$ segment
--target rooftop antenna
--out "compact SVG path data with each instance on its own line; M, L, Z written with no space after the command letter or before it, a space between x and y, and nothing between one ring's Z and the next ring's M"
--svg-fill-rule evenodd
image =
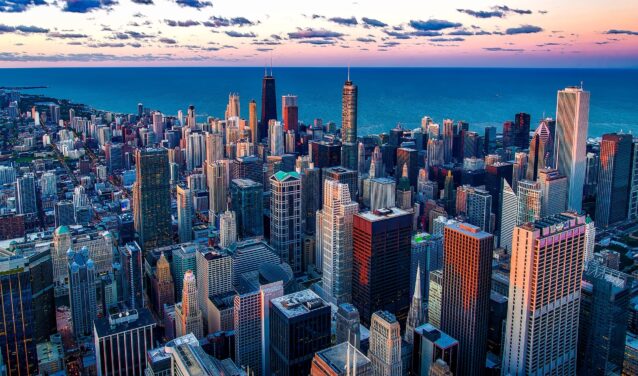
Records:
M273 76L273 61L272 54L271 52L270 62L271 74L269 75Z
M350 64L348 64L347 73L347 80L349 83L350 79Z
M581 79L580 86L581 91L583 88L583 82Z
M267 69L267 62L265 62L264 67L264 76L267 76L268 75L267 72L268 74Z

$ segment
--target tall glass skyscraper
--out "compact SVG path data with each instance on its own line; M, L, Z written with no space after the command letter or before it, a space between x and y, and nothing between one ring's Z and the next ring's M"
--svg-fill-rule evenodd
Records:
M341 164L345 167L356 171L358 167L357 158L358 158L357 141L357 111L358 89L350 79L349 75L343 87L342 94L342 137Z
M275 79L272 73L272 67L269 75L266 69L266 71L262 81L262 97L261 120L259 126L259 132L260 138L268 134L268 125L270 120L277 120L277 105L276 100Z
M613 133L603 135L600 145L600 161L598 175L595 218L596 226L603 227L625 220L627 217L629 199L632 157L633 136L629 134L619 134Z
M589 122L589 109L590 93L578 87L569 87L563 90L558 91L557 98L557 111L556 130L554 150L556 167L562 174L566 176L569 183L568 196L568 209L578 212L582 210L583 191L585 176L586 142Z
M237 235L239 239L260 236L264 234L263 221L263 185L248 179L233 179L230 186L231 208L236 214Z

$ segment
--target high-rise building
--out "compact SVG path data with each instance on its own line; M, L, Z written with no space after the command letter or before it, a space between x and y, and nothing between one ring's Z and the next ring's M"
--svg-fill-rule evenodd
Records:
M231 207L236 215L236 222L237 236L239 239L262 236L264 232L263 219L263 185L252 180L248 179L235 179L231 181L230 190Z
M559 172L566 176L569 184L568 195L568 209L578 212L582 211L583 189L585 178L586 143L589 121L589 111L590 93L581 88L569 87L563 90L559 90L557 96L557 107L556 132L554 148L554 161Z
M532 181L536 181L537 179L539 170L545 168L545 161L546 163L544 144L541 138L541 135L535 132L531 142L528 157L527 171L526 172L525 179Z
M509 295L502 369L502 375L561 374L575 374L576 366L579 313L581 294L581 281L585 243L585 217L567 212L517 226L513 237Z
M588 214L585 220L585 248L584 263L588 262L594 258L595 241L596 231L596 227L594 222Z
M296 133L298 132L298 127L299 123L298 118L298 111L297 96L293 95L286 95L282 97L282 120L284 125L284 129L287 133L290 129Z
M429 288L430 272L443 268L443 235L432 235L425 232L421 233L416 233L412 238L411 243L410 293L414 293L416 287L415 283L417 276L417 269L419 272L420 285L423 299L427 306L429 294Z
M222 213L227 209L227 181L228 175L227 164L220 160L221 161L209 162L207 164L207 178L209 194L209 205L210 217L212 217Z
M632 146L631 159L631 176L629 185L630 187L628 209L628 214L627 218L630 220L634 220L638 218L638 138L634 138Z
M206 142L204 134L198 131L188 131L186 137L186 167L187 171L191 171L198 168L202 167L207 155L206 154Z
M417 267L416 277L414 285L415 286L411 304L406 323L405 336L405 341L410 344L414 344L414 332L415 328L425 323L426 317L421 290L421 279L420 264Z
M491 228L492 197L487 190L485 190L476 188L467 193L467 205L466 214L468 223L480 227L481 231L490 232Z
M236 216L234 211L226 210L220 217L220 235L219 233L220 240L219 247L226 248L231 244L237 241L237 227Z
M487 126L484 130L484 154L487 155L493 153L496 148L496 127L492 126Z
M285 153L284 130L282 124L278 121L274 120L270 122L268 129L268 138L270 150L270 155L275 156L281 156Z
M579 330L578 335L578 371L580 375L603 375L613 372L619 374L622 369L628 320L629 304L632 279L629 275L605 266L596 260L587 262L583 277L581 296Z
M123 276L127 282L123 284L123 299L126 303L129 309L138 309L144 307L143 271L143 262L142 251L137 243L134 242L126 244L120 248L120 261L123 271Z
M298 292L275 298L270 301L270 373L285 376L309 374L314 353L330 346L331 340L331 306L310 290L303 290Z
M38 366L36 355L36 345L34 337L34 328L32 324L34 319L34 311L40 307L33 306L33 293L30 281L31 277L31 272L27 259L21 256L12 256L0 259L0 286L2 290L0 297L0 309L3 319L0 323L0 352L5 370L7 375L35 374Z
M308 156L301 156L297 160L296 172L300 174L302 182L302 220L305 226L303 231L307 234L314 234L316 230L316 213L321 208L322 198L321 170L315 167ZM319 264L322 262L319 258L314 264Z
M302 271L302 265L301 258L302 254L301 241L301 179L299 174L295 172L286 172L280 171L270 177L271 190L270 207L271 211L270 228L270 242L276 253L281 258L282 262L287 262L296 274Z
M348 185L350 196L352 201L356 201L358 188L358 184L357 171L351 169L345 168L338 166L340 167L331 167L323 169L322 174L324 180L333 180Z
M567 198L567 189L568 185L566 177L560 174L557 169L545 168L538 171L538 182L540 183L541 195L541 217L549 216L561 213L566 210Z
M373 375L399 376L403 375L402 365L400 327L399 323L394 315L386 311L377 311L372 316L370 327L370 347L368 353L373 369Z
M353 226L353 274L352 303L358 309L361 316L361 322L369 327L372 314L380 309L394 312L400 321L405 321L410 306L409 275L411 252L412 213L398 208L391 208L355 214Z
M339 343L336 345L317 352L313 358L310 372L310 376L372 376L373 374L371 362L366 356L350 343Z
M176 323L176 336L182 336L192 332L196 338L201 338L204 336L202 314L198 304L198 295L196 279L192 271L187 271L184 276L183 283L182 298L181 302L175 305Z
M517 212L518 216L517 221L518 225L528 222L533 222L541 218L541 200L542 196L540 183L536 181L523 180L518 183L518 207Z
M356 85L351 81L348 72L348 77L343 87L342 94L342 137L341 162L342 166L356 171L358 166L357 159L358 155L357 144L357 113L358 89Z
M89 251L87 247L84 247L78 251L69 250L67 254L68 259L69 287L69 297L71 312L73 333L76 338L82 338L92 335L93 322L97 317L96 278L96 271L94 262L89 258Z
M249 117L250 141L255 145L260 142L260 138L259 131L257 115L257 104L255 100L251 100L249 103Z
M155 272L152 281L155 294L154 302L155 304L155 310L159 317L163 319L164 312L163 305L173 305L175 302L174 285L173 278L171 274L170 265L163 252L162 252L156 264Z
M95 320L94 327L94 337L95 355L97 366L97 374L102 376L117 375L143 375L146 367L146 354L155 345L154 332L157 325L150 311L144 307L138 310L130 310L109 315L106 317Z
M448 163L452 161L453 153L453 147L454 137L456 136L457 132L456 128L453 123L452 119L445 119L443 123L442 148L442 152L443 162ZM428 152L428 160L430 164L434 163L439 162L438 158L431 162L430 153ZM430 146L428 143L428 151Z
M358 204L351 200L348 185L332 180L325 180L323 192L323 208L317 214L316 244L317 252L322 258L322 289L329 295L334 298L337 303L350 302L352 297L352 260L353 252L352 247L353 217L358 211Z
M196 258L197 246L191 243L186 243L178 246L173 251L173 259L171 265L171 270L175 285L175 297L176 301L181 301L182 297L181 295L183 288L183 278L187 270L190 270L196 273Z
M192 239L192 221L194 213L193 210L193 198L191 190L181 185L177 185L176 188L177 215L179 240L181 243L191 241Z
M225 119L228 119L232 117L240 117L240 98L238 94L234 93L230 93L229 96L229 100L226 109L225 115Z
M350 303L341 303L338 307L336 315L336 343L348 342L357 348L360 348L360 319L358 310Z
M55 227L74 225L75 221L75 216L73 204L71 201L65 200L56 202L54 209Z
M510 185L504 178L501 182L503 186L500 205L500 219L499 217L500 226L497 231L498 237L498 243L500 247L508 250L511 249L512 239L514 228L517 224L518 216L518 197Z
M441 327L441 312L442 306L443 284L443 269L437 270L431 272L429 277L428 316L428 321L437 328Z
M30 173L16 179L16 208L18 214L32 214L37 212L37 200L35 180L34 175Z
M205 146L206 154L205 163L211 163L220 160L224 159L224 145L223 136L221 133L213 132L207 132L205 135Z
M197 274L197 286L198 294L197 299L199 307L203 313L207 311L207 302L209 297L230 292L233 290L233 281L234 277L233 262L231 255L224 250L216 251L207 249L196 252Z
M443 288L441 315L441 329L459 341L458 373L464 375L482 375L482 367L478 366L484 364L487 350L487 340L490 293L491 265L493 245L493 236L472 225L464 223L455 223L445 227L444 238L444 250Z
M414 340L411 369L413 375L420 376L429 376L438 361L444 361L451 372L455 374L458 360L459 342L440 330L430 323L426 323L414 329Z
M417 183L418 173L418 151L415 149L402 147L397 149L397 162L395 176L398 179L402 174L405 165L407 167L407 171L409 182L412 187L416 187Z
M134 224L138 242L143 249L152 249L168 245L172 243L171 213L170 180L167 149L137 149L135 153L136 161L136 180L133 186L134 218Z
M596 200L596 216L595 220L598 227L603 228L626 219L628 210L632 160L633 137L629 134L619 134L614 133L603 135L600 145L600 163L598 172L598 176Z
M261 116L259 127L259 134L261 138L268 134L268 127L270 120L277 120L277 107L276 98L275 79L272 73L272 67L269 75L266 69L266 71L262 81Z

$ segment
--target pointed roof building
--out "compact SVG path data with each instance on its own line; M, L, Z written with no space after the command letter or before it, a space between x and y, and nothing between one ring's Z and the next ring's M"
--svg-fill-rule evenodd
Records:
M415 328L418 327L426 322L425 312L422 299L420 272L420 263L417 267L416 278L414 292L410 309L406 323L406 328L404 336L405 341L413 345L414 333Z

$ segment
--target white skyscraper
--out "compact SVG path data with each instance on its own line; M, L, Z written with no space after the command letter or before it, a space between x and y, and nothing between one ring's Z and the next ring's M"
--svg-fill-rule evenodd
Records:
M594 258L595 241L596 229L594 221L588 215L585 220L585 250L584 265Z
M521 180L518 184L518 209L517 224L521 224L534 221L540 219L541 211L541 190L540 183L527 180Z
M567 196L567 191L568 185L566 177L560 174L556 169L545 168L538 171L538 182L540 183L541 193L541 217L562 213L566 210Z
M228 173L227 164L220 160L207 163L207 178L209 194L209 208L211 217L221 213L227 209L227 175Z
M206 162L209 163L224 159L224 155L223 136L221 133L213 133L207 132L205 136L206 150Z
M581 88L569 87L563 90L558 91L557 98L555 147L554 147L556 168L566 177L569 184L567 205L569 210L580 212L582 208L583 191L585 176L586 143L589 121L589 113L590 93Z
M189 333L193 333L198 338L202 338L204 334L203 330L202 313L198 305L198 294L196 280L195 276L191 270L187 270L184 276L183 282L182 301L175 305L176 320L176 336L178 337L183 336Z
M509 295L502 369L502 375L575 375L582 273L585 248L585 217L570 212L540 219L533 223L529 222L516 227L512 247Z
M282 262L287 262L292 268L295 273L301 272L302 268L301 255L302 257L301 236L301 178L299 174L295 172L287 172L279 171L270 177L271 192L270 207L271 211L270 232L270 242L276 254L281 258Z
M226 210L220 217L220 247L225 248L231 244L237 241L236 216L234 211Z
M324 197L323 209L317 212L316 223L316 246L319 250L318 254L322 255L322 286L325 292L336 299L337 303L350 302L352 290L352 237L353 215L358 212L358 204L351 200L348 185L326 179L324 183L323 197Z
M206 148L205 139L203 134L198 132L190 132L186 139L186 162L187 170L190 171L197 168L202 167L206 154Z
M368 355L372 363L373 373L374 376L402 376L401 346L400 327L399 323L393 314L386 311L378 311L372 314L370 329L370 345Z
M57 196L57 179L55 173L47 172L42 175L40 179L41 194L44 198L44 196Z
M161 141L164 137L164 127L163 116L161 112L155 112L153 113L152 118L152 125L153 131L155 135L155 139L157 142Z
M187 242L192 240L192 229L193 207L192 191L180 185L176 186L178 230L179 240L182 243Z
M500 247L506 249L511 249L513 231L517 223L518 213L518 199L512 188L509 184L506 179L503 179L503 186L501 218L501 226L499 234L498 233Z
M284 136L282 123L278 121L272 121L269 127L269 139L270 151L271 155L276 156L280 156L285 153Z

